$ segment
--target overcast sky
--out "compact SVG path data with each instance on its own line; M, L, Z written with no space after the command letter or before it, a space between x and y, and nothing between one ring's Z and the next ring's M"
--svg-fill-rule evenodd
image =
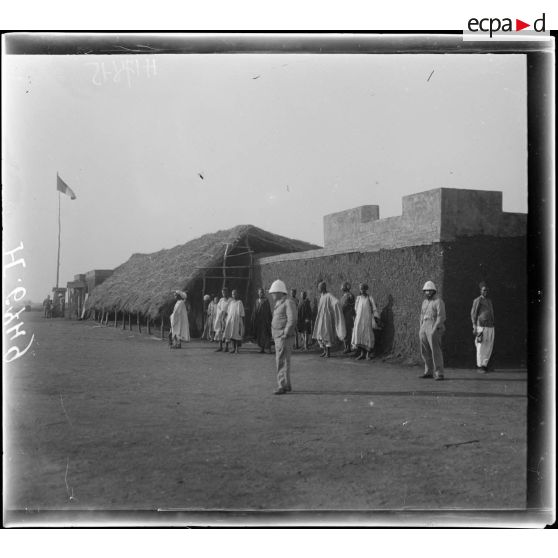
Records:
M40 302L55 284L58 223L57 171L76 193L76 201L62 195L62 239L60 285L92 269L112 269L137 252L151 252L184 243L200 235L241 224L253 224L272 232L323 245L323 215L361 205L379 204L381 218L401 214L401 196L440 187L504 191L504 211L527 212L526 69L524 55L407 55L219 54L215 55L36 56L9 56L4 58L3 164L5 251L24 241L25 283L29 298Z

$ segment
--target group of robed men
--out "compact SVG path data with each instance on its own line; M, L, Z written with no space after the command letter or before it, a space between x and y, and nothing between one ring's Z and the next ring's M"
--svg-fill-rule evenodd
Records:
M312 334L323 350L320 356L329 358L332 345L339 339L345 343L345 352L350 352L351 346L357 350L355 358L369 358L374 345L374 328L379 326L379 317L375 303L368 293L368 286L362 282L360 286L360 293L356 300L350 292L350 286L347 282L341 286L344 293L341 301L328 292L326 283L322 281L317 285L320 296ZM276 349L277 388L274 394L279 395L289 393L292 389L290 374L290 358L293 347L293 340L296 334L296 327L301 325L306 339L309 330L307 314L300 308L296 309L296 298L287 296L287 290L283 281L277 279L271 286L269 291L275 303L271 325L271 330ZM308 301L304 291L302 301Z
M327 291L326 283L322 281L317 285L320 296L315 315L304 290L300 301L296 297L296 290L292 288L290 297L284 282L276 279L268 291L273 298L274 306L272 310L264 290L260 287L251 318L253 336L262 354L267 349L271 354L271 343L275 345L278 387L274 394L285 394L292 390L290 375L290 357L293 349L298 347L298 334L303 336L303 349L308 350L310 336L317 341L322 350L321 356L329 359L331 347L339 340L344 343L344 354L355 350L354 359L371 359L375 343L375 330L381 329L380 316L367 284L361 282L357 298L352 294L350 283L344 282L341 288L343 294L340 300ZM433 281L427 281L423 287L424 299L421 307L419 333L421 356L426 367L420 377L444 380L444 369L442 343L446 317L444 301L437 295L437 289ZM207 305L207 318L202 338L220 342L217 351L229 352L229 343L233 354L238 354L245 331L245 311L237 291L233 290L230 298L228 289L224 287L221 300L216 297ZM494 312L492 302L488 297L488 286L484 283L480 283L480 296L473 301L471 316L479 372L486 374L494 345ZM181 340L189 341L190 337L188 320L187 293L175 291L176 302L171 318L170 345L179 349Z
M294 301L296 313L294 328L294 349L308 350L312 339L316 340L322 349L321 357L329 357L331 348L338 339L344 343L346 353L356 350L355 358L359 359L370 358L374 345L374 330L380 328L380 319L374 299L368 293L368 285L363 282L360 286L360 294L355 298L348 282L343 283L341 301L327 292L326 282L319 282L318 287L320 298L314 311L307 295L307 291L303 291L299 300L296 295L296 289L291 289L290 298ZM233 333L238 331L238 341L242 340L240 334L244 327L237 328L232 325L238 322L238 317L245 318L244 309L235 290L231 299L228 295L228 289L224 288L221 300L216 297L208 305L206 313L207 317L202 338L221 343L218 350L228 351L230 342L235 340ZM272 329L272 309L264 289L260 287L251 316L251 329L254 340L260 348L261 353L271 350L273 342Z
M244 322L245 314L244 306L238 295L238 291L234 289L230 298L228 289L224 288L222 292L223 296L220 300L216 297L208 304L206 321L202 339L208 339L219 342L218 352L222 351L229 352L229 345L232 345L231 353L238 354L245 332L245 326ZM188 317L189 311L188 293L183 291L175 291L175 306L170 317L171 329L169 340L171 348L181 348L181 341L190 341L189 321ZM225 349L222 348L225 342Z

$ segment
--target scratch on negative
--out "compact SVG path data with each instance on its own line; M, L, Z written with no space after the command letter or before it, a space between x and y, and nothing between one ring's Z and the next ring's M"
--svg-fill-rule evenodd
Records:
M78 499L73 496L73 488L69 487L67 480L67 478L69 467L69 457L67 457L67 463L65 475L65 482L67 493L70 502Z
M116 45L115 44L116 48L118 48L125 51L135 53L139 52L141 53L143 51L137 49L125 47L120 45Z
M62 408L63 411L71 427L72 426L73 428L73 425L68 415L64 406L62 395L60 392L60 400Z
M434 71L433 69L429 76L427 80L427 82L431 80L430 79L432 76L434 72Z

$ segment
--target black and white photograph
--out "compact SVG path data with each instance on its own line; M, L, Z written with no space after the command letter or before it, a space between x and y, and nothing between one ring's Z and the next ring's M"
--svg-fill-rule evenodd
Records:
M554 163L549 130L554 118L554 41L497 45L464 41L460 35L300 34L13 34L3 37L3 382L4 522L9 526L73 524L254 525L542 525L555 521L554 384L553 287L550 281Z

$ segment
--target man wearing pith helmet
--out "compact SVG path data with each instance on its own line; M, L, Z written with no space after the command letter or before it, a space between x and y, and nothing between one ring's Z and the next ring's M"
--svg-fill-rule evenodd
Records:
M419 331L421 356L425 364L425 372L419 377L424 378L430 378L434 377L435 380L444 380L444 369L441 342L442 336L445 330L445 323L446 315L444 302L437 294L437 289L435 285L432 281L427 281L423 288L425 298L422 304L420 319L420 333Z
M273 296L274 305L271 329L275 344L276 354L276 361L278 388L274 393L276 395L281 395L292 391L290 376L290 364L293 340L296 330L297 311L294 300L287 296L287 289L285 283L280 280L276 280L272 284L268 292Z

